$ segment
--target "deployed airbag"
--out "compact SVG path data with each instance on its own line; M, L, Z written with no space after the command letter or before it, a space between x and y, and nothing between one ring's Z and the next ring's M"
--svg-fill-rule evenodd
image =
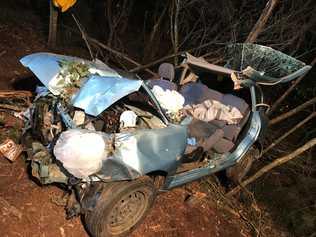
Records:
M87 178L88 176L97 172L101 169L102 165L102 161L107 155L106 144L104 140L102 135L93 132L93 133L86 130L75 129L71 129L62 133L56 143L54 150L54 154L57 160L61 162L63 166L69 173L78 178Z

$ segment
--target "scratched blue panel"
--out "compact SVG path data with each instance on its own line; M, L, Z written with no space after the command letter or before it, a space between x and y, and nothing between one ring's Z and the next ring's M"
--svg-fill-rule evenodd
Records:
M133 92L138 91L142 84L142 80L134 80L122 78L114 77L103 77L94 75L90 77L80 90L74 97L72 101L73 106L83 109L86 113L90 115L97 116L114 103L123 97Z

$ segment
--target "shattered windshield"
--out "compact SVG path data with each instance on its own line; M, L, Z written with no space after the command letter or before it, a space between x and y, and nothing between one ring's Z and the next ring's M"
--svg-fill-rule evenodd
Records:
M281 52L265 46L255 44L247 43L229 44L226 49L225 54L226 67L234 70L241 71L245 69L249 66L259 72L263 73L268 76L272 77L277 78L283 77L295 72L305 66L306 64L292 57Z

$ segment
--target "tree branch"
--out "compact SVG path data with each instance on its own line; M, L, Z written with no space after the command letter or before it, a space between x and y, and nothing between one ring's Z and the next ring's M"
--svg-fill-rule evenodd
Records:
M277 117L270 120L269 125L270 126L280 122L290 117L306 108L311 105L315 103L316 103L316 97L315 97L310 100L304 103L289 111Z
M132 64L138 66L136 67L140 67L143 66L134 60L130 58L126 55L114 49L113 49L97 40L88 36L86 36L87 40L110 52L118 56L119 57L124 59ZM145 69L147 72L154 76L157 76L157 74L152 71L148 69Z
M247 179L240 184L240 185L236 187L226 194L226 196L232 196L239 192L241 188L246 186L253 182L260 177L274 168L279 166L293 159L302 153L311 148L316 144L316 138L314 138L297 149L293 152L287 155L277 159L262 168L252 176Z
M311 114L302 121L295 126L283 135L271 143L267 148L263 150L260 156L261 156L278 144L284 139L299 128L301 127L307 122L316 116L316 112L314 112Z
M54 6L52 0L49 1L50 6L50 10L49 25L49 30L48 43L48 47L53 48L57 47L56 46L57 36L57 31L58 15L58 11Z
M303 80L306 74L304 74L298 78L285 92L282 96L278 98L267 113L268 116L272 114L281 103L293 90L297 85L299 82ZM310 65L313 66L315 65L316 61L316 56L313 61L312 61Z
M153 61L147 64L136 67L130 70L130 72L137 72L153 66L161 62L163 62L174 57L179 56L184 53L189 52L189 53L193 51L207 47L213 44L217 44L213 41L206 43L199 46L198 47L187 50L184 50L179 52L175 54L175 53L168 55Z
M180 0L175 0L175 8L174 25L173 29L174 31L174 54L177 54L179 50L179 38L178 23L179 19L180 5ZM178 65L178 58L177 56L174 58L175 66Z
M83 29L81 26L81 25L77 19L74 14L71 14L78 28L81 33L83 39L88 49L91 59L92 60L94 60L95 59L93 54L92 51L92 50L88 42L85 31Z
M269 0L266 5L261 14L258 20L252 29L247 38L245 42L248 43L254 43L257 39L258 35L262 32L268 20L276 6L279 2L279 0Z

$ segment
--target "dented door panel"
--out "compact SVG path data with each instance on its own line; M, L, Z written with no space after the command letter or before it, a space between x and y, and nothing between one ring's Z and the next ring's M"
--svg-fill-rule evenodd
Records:
M171 125L165 128L155 129L146 129L138 130L132 133L123 133L115 134L114 150L112 156L104 159L101 170L92 178L97 179L99 178L105 181L122 180L134 179L154 171L163 171L167 173L172 172L178 165L186 147L187 131L187 127L179 125Z
M146 174L155 170L168 171L172 170L179 161L182 154L183 154L187 144L187 127L180 125L171 125L165 128L138 130L130 134L119 134L116 136L114 156L137 171L142 174Z

